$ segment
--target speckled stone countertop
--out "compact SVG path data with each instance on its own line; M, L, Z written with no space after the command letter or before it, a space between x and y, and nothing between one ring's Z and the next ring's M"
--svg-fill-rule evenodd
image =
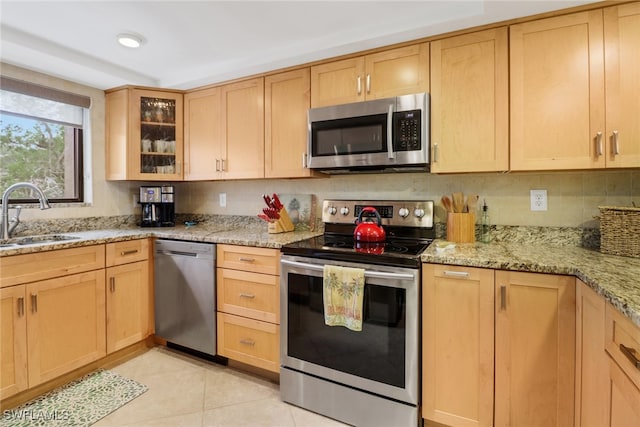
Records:
M500 242L487 244L478 243L472 244L456 244L455 248L442 251L434 243L422 254L423 262L496 269L568 275L574 275L584 282L640 327L640 259L603 254L595 250L572 246L557 246Z

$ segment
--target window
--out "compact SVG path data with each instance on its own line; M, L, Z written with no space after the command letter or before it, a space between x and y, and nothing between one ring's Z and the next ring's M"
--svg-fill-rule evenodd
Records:
M0 189L4 189L17 182L30 182L42 189L50 202L83 202L83 129L90 102L89 98L1 76L0 81ZM12 194L12 202L20 202L36 201L28 190L19 190Z

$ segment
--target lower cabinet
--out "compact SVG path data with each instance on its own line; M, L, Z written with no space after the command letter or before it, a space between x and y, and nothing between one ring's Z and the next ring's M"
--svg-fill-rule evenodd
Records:
M216 273L217 305L217 342L218 354L244 363L274 372L279 372L280 313L279 272L279 251L275 249L248 247L221 244L217 246L217 269Z
M26 291L28 366L29 388L94 361L106 355L105 344L105 279L103 269L27 284Z
M111 353L140 341L150 335L150 321L151 293L150 283L149 244L148 238L136 240L111 243L106 245L106 288L106 337L107 353Z
M425 264L423 272L423 416L426 420L452 426L568 426L573 425L574 409L575 315L575 277Z
M29 388L28 387L27 364L27 355L25 291L26 285L0 288L0 379L0 400Z

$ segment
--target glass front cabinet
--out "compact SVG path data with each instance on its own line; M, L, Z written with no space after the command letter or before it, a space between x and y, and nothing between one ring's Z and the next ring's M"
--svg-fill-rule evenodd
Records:
M107 92L106 105L107 169L106 173L109 180L128 180L173 181L182 179L183 161L183 95L178 93L130 88L125 88Z

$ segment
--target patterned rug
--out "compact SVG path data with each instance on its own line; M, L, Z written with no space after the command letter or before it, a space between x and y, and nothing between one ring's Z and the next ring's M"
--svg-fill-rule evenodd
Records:
M89 426L130 401L147 391L147 386L107 370L97 370L79 379L46 393L39 397L18 407L4 411L0 420L0 427L24 427L44 426L51 427L74 426Z

